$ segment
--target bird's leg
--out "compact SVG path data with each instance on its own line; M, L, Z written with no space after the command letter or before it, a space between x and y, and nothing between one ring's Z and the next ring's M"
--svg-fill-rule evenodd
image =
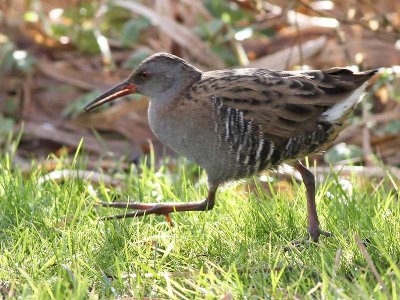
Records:
M168 221L169 217L169 213L177 212L190 211L204 211L211 210L214 205L216 190L218 188L213 188L209 190L207 198L202 201L196 202L176 203L172 202L160 203L139 203L117 202L113 202L109 203L105 202L100 202L99 204L104 207L131 209L136 211L123 214L111 216L105 218L106 220L115 219L138 217L151 214L161 215L165 215Z
M320 230L315 200L315 179L313 173L308 170L301 162L298 162L293 165L296 170L301 174L303 182L306 188L307 196L307 204L308 226L308 232L314 242L317 242L320 236L321 235L328 236L332 235L330 233Z

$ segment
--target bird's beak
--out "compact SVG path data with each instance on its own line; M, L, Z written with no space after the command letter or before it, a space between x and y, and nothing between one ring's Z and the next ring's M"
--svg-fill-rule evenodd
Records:
M137 92L136 91L136 85L133 84L125 81L108 90L104 93L88 104L84 109L85 111L89 111L95 108L104 104L112 101L123 96Z

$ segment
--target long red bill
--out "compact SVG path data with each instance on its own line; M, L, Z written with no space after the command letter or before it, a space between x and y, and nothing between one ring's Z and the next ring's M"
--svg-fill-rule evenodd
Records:
M122 82L116 86L106 91L106 92L99 96L87 105L84 109L85 111L89 111L95 108L104 104L112 101L123 96L137 92L136 91L136 85L126 82Z

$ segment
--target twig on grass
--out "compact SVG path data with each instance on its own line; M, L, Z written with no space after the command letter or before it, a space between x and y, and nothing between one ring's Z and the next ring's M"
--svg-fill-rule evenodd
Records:
M354 234L354 237L357 244L361 252L366 260L369 267L375 278L379 283L381 287L387 298L388 299L392 299L392 298L387 287L383 281L382 277L381 276L375 266L373 261L366 248L364 244L361 240L359 236L356 234Z
M339 248L336 253L334 266L333 273L333 277L336 277L337 272L339 267L342 253L342 249Z
M97 183L98 184L103 183L107 185L118 186L124 185L121 181L113 179L109 176L94 171L76 170L62 169L64 170L59 170L53 171L39 178L38 183L41 184L48 181L52 181L59 182L63 181L67 179L78 178L85 180L89 180L93 183Z

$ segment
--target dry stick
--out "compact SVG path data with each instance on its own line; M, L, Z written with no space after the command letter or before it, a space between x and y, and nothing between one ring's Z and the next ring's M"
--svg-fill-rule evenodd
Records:
M300 60L300 64L303 68L304 64L304 58L302 46L301 41L301 33L300 28L298 22L298 14L296 11L295 16L295 28L297 33L297 37L296 38L298 42L298 44L297 42L299 54Z
M33 83L32 74L27 74L23 83L23 91L21 99L22 100L20 104L21 108L20 110L22 118L24 118L28 116L31 110L32 104L32 93Z
M374 163L372 159L372 152L371 139L371 135L368 127L366 125L363 129L362 134L363 139L362 140L362 144L363 156L366 166L372 166L375 164Z
M342 253L342 249L339 248L336 253L334 266L333 273L333 277L337 277L336 276L340 263L340 261Z
M387 287L383 281L381 276L377 270L374 264L372 259L369 254L364 244L361 240L359 236L356 234L354 234L354 238L360 250L367 262L369 267L371 270L374 276L379 283L382 289L386 295L388 299L392 299Z
M345 33L339 26L335 31L339 45L341 45L342 46L345 58L346 58L347 64L352 64L353 59L352 59L350 51L347 43L346 42L346 38Z
M397 29L395 25L390 23L392 26L393 30L393 34L389 32L383 30L379 28L376 30L372 30L369 25L368 23L362 21L354 20L350 20L337 16L336 14L329 11L322 11L316 10L308 3L304 0L298 0L299 3L308 9L312 10L313 12L322 17L333 18L337 20L340 24L353 25L358 25L362 27L364 29L370 32L372 32L376 34L379 34L380 38L386 38L390 40L391 42L393 39L393 35L396 38L400 35L400 31Z
M64 72L60 72L60 70L56 67L54 67L54 64L49 61L43 59L35 66L37 66L39 71L45 75L49 77L68 84L79 88L85 90L91 90L96 87L79 78L75 78L70 76L68 73Z
M99 184L102 183L114 186L120 186L124 184L120 180L114 179L110 176L93 171L79 170L64 169L60 170L53 171L46 175L42 176L38 179L38 184L42 184L48 181L60 182L64 180L75 178L79 178L83 180L90 180L91 183L95 183Z
M372 0L362 0L362 2L366 3L369 7L371 9L375 12L376 15L383 19L384 23L385 23L392 28L393 32L398 33L400 33L400 32L397 25L392 22L390 18L387 18L386 14L388 13L384 12L383 12L378 9L376 3L371 1Z
M307 292L307 296L310 296L311 295L316 291L322 286L322 282L319 282L315 285L317 286L315 286Z
M362 135L362 143L363 157L365 161L367 166L371 166L374 165L371 155L372 155L371 136L368 126L368 123L366 122L363 128ZM364 101L362 104L362 116L363 120L364 120L368 119L369 115L368 109L366 104Z
M220 300L232 300L233 298L232 292L230 291L229 290L226 294L220 297Z
M172 19L165 16L158 15L154 10L140 3L126 0L114 0L113 4L124 8L131 11L136 14L142 15L152 21L152 23L157 24L164 33L172 38L177 43L189 51L192 55L198 59L198 61L208 66L214 66L218 68L223 68L225 64L222 59L221 59L211 51L207 44L199 38L188 28Z
M265 2L263 4L263 10L266 12L271 9L272 12L275 9L277 9L276 16L282 20L287 19L287 14L290 9L295 5L297 0L292 0L282 9L281 7ZM295 45L298 39L294 39L289 49L289 51L287 55L287 59L285 63L285 68L283 69L287 70L289 68L293 53ZM303 55L301 45L299 48L300 52L299 54L301 59L299 60L302 61ZM296 20L297 22L297 17Z
M371 166L367 167L361 166L357 166L335 165L337 166L319 167L315 167L315 172L318 176L317 177L318 182L321 182L326 179L326 175L330 174L333 172L338 174L338 176L345 177L350 177L354 173L358 178L363 177L368 179L374 177L383 178L387 176L388 171L398 179L400 179L400 169L395 167L387 167L387 170L381 166ZM297 181L298 178L300 181L300 177L299 173L292 168L285 168L281 171L279 169L277 173L280 178L287 178L288 181L293 175Z
M398 107L390 111L377 114L369 115L364 119L357 123L349 126L344 129L337 140L338 141L342 141L354 135L354 132L365 125L370 122L385 122L399 119L400 117L400 107Z

